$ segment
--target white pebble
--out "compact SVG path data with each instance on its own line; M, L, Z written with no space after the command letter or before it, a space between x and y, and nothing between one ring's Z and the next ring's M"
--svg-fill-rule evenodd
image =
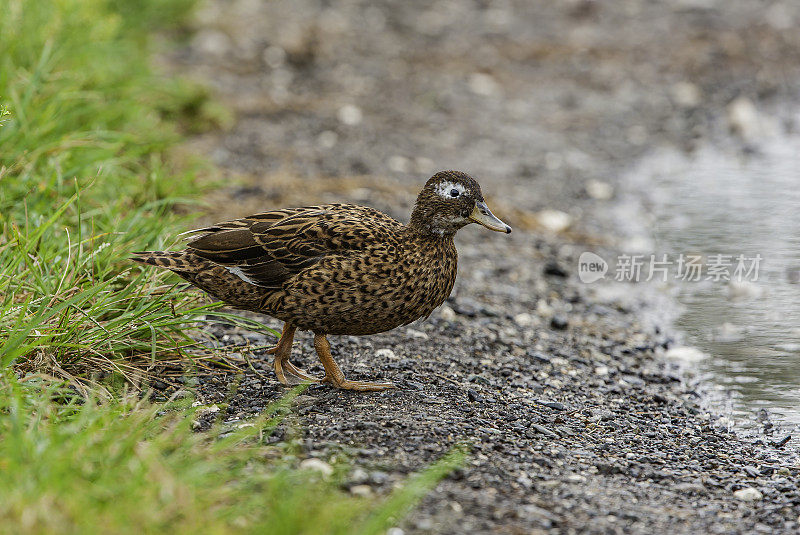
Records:
M413 329L410 328L406 330L407 334L415 338L417 338L425 340L429 339L429 337L426 333Z
M597 366L594 371L596 376L604 376L608 375L610 370L608 366L600 365L602 366Z
M729 429L733 427L735 423L733 420L725 416L722 416L716 420L715 425L716 427L725 429Z
M598 200L608 200L612 198L614 191L612 186L607 183L592 179L588 181L585 188L588 195L592 198Z
M198 408L195 412L195 417L200 417L209 414L213 414L219 412L220 408L215 404L210 406Z
M561 232L567 229L572 223L572 217L563 211L548 209L540 211L536 215L536 221L544 228L553 232Z
M352 126L357 125L362 122L363 114L360 108L352 104L348 104L343 106L339 109L337 114L339 121L346 125Z
M554 312L554 310L545 300L541 299L537 302L536 310L537 314L541 316L550 317Z
M324 476L330 476L334 470L332 466L324 461L314 458L304 459L300 464L300 468L305 470L309 470L316 471L320 473Z
M774 130L774 126L770 120L759 112L752 101L744 97L739 97L729 104L727 108L727 113L729 125L732 131L740 136L745 140L750 142L757 141L763 137L772 134Z
M521 327L527 327L533 325L534 321L534 316L528 313L519 313L514 318L515 323Z
M335 131L327 130L320 133L317 139L317 143L321 148L328 149L333 148L337 144L338 140L338 135Z
M221 57L225 55L231 47L231 40L225 33L217 30L203 30L196 34L192 41L193 48L203 54L213 55L211 56Z
M695 107L700 104L701 96L700 89L695 85L689 82L679 82L673 85L670 91L672 98L677 105L688 108Z
M387 348L384 348L376 350L375 355L378 358L393 360L395 360L397 357L395 353L392 349Z
M443 320L448 321L453 321L456 319L456 315L452 308L447 305L442 305L439 310L439 315Z
M350 493L356 496L365 497L370 497L373 493L372 489L367 485L356 485L350 488Z
M492 96L500 93L500 87L491 75L484 73L473 73L470 77L468 83L470 89L473 93L484 96Z
M743 501L754 501L761 500L763 496L761 492L755 488L749 487L745 487L734 492L734 498Z

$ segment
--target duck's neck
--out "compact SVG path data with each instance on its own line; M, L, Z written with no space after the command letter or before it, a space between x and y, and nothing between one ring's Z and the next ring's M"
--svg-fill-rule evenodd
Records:
M412 219L407 226L407 233L415 237L426 239L452 241L457 230L458 229L453 229L436 226L427 221L427 223L416 221L412 218Z
M444 221L438 219L432 214L425 213L418 203L412 214L406 230L411 234L420 237L430 239L448 240L452 241L456 232L459 230L460 226L449 225Z

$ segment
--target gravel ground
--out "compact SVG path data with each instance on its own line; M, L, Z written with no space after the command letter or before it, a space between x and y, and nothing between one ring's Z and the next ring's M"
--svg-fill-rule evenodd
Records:
M773 110L790 98L800 62L800 7L794 3L735 0L507 2L366 2L213 0L201 12L189 44L169 60L171 67L209 83L238 114L230 131L197 137L188 150L206 153L235 180L210 198L209 220L226 219L279 206L343 200L369 204L405 221L417 191L432 172L453 167L478 177L493 211L516 229L509 237L470 227L458 233L459 277L452 298L426 321L372 337L332 337L333 352L350 379L393 379L401 389L373 394L339 392L322 385L309 388L274 437L299 439L303 456L325 459L344 453L356 464L348 484L354 493L387 493L394 483L436 459L459 441L472 444L470 463L441 483L399 527L406 533L774 533L800 530L800 477L794 456L781 446L781 436L766 418L763 435L743 439L728 429L726 420L704 411L701 397L679 369L657 357L671 342L666 321L644 292L599 291L578 282L574 268L582 250L614 252L620 241L608 213L615 211L619 177L652 147L670 145L689 151L703 143L720 139L748 145L748 136L731 137L725 111L736 97ZM230 377L203 378L198 388L202 402L228 401L228 419L252 416L285 392L271 375L267 355L254 351L254 366L265 373L247 372L230 398ZM308 334L300 336L295 350L301 363L320 374ZM226 343L269 344L261 335L215 328Z

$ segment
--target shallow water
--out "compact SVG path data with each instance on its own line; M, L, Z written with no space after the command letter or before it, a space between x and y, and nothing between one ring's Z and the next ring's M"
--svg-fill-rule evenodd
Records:
M674 259L681 254L702 254L705 265L700 281L684 281L672 274L669 285L682 306L675 325L685 334L685 342L700 349L709 355L696 364L716 387L715 399L735 418L748 419L765 407L776 420L795 425L800 424L800 135L776 135L765 140L756 151L745 154L739 149L704 148L689 158L676 152L664 152L647 159L632 177L634 188L645 193L648 223L653 235L655 253L667 253ZM708 280L708 260L716 254L731 255L731 264L727 271L733 280L737 257L744 254L750 268L753 258L760 254L757 281L751 272L748 282Z

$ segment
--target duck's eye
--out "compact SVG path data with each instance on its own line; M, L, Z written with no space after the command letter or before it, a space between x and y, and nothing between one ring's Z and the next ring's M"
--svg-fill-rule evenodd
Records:
M455 198L459 196L460 194L459 190L454 188L450 190L449 195L453 198Z

